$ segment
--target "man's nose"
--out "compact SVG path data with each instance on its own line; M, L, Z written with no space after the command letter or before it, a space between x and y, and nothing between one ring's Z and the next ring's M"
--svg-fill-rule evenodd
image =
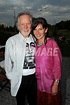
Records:
M26 24L25 23L24 28L28 28L28 25Z

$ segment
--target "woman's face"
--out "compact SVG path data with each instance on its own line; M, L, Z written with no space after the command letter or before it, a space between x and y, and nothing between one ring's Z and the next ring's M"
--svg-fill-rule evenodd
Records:
M33 32L36 38L39 40L41 39L41 40L45 38L45 34L47 33L47 29L43 28L42 24L38 24L34 31Z

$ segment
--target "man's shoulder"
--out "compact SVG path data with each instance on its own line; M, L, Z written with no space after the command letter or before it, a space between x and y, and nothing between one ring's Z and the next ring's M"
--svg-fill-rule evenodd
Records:
M19 40L19 34L16 34L12 36L7 39L6 43L9 43L17 41L18 38Z
M9 40L13 40L18 38L19 34L16 34L12 36L7 39L7 42Z

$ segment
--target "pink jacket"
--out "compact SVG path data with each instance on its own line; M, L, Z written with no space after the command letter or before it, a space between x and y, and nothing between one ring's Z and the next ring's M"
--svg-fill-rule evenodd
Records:
M46 45L44 44L38 47L37 45L35 54L36 66L36 75L37 79L38 89L39 90L43 92L51 93L51 88L53 83L56 79L60 79L61 77L61 67L62 57L61 52L56 42L54 42L56 41L52 39L48 39Z

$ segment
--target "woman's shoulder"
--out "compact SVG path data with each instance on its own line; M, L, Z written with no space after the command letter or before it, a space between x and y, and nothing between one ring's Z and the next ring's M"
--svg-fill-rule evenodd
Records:
M47 38L47 42L52 43L56 43L56 42L54 38Z
M56 46L58 46L58 45L54 38L47 38L47 43L45 44L52 46L53 44L54 48Z

